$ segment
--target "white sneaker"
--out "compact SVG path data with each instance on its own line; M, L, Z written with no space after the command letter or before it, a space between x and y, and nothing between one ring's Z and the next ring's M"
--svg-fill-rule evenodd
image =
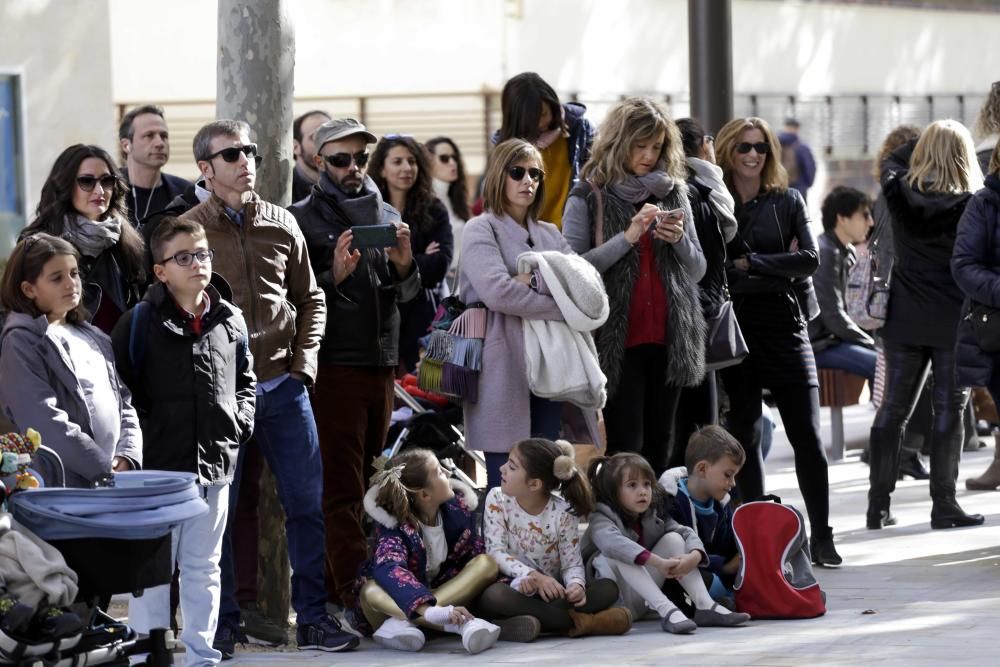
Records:
M477 654L490 648L498 641L501 632L501 628L482 619L474 618L462 626L461 631L462 643L467 652L471 654Z
M425 636L421 630L408 621L389 617L373 635L373 639L380 645L395 650L413 652L420 651L425 643Z

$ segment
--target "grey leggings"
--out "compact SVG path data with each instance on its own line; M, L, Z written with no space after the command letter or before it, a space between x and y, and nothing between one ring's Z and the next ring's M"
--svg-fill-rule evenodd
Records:
M575 627L568 611L573 610L584 613L595 613L609 608L618 600L619 592L616 583L607 579L601 579L586 586L586 604L581 607L575 607L564 599L558 599L546 602L537 596L527 596L515 590L506 583L495 583L485 590L480 600L479 615L489 620L502 619L520 615L530 615L540 620L542 632L557 633L564 633Z

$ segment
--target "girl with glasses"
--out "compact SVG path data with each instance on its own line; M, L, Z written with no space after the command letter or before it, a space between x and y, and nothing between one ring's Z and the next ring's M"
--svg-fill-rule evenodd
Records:
M732 398L727 426L747 451L747 459L737 482L743 501L751 501L765 493L764 469L757 424L761 416L763 387L769 388L783 421L795 455L796 473L811 525L811 552L814 564L839 565L842 561L834 546L829 519L829 492L828 465L819 430L819 393L817 372L807 329L808 322L820 313L811 279L819 264L818 253L802 194L789 188L787 174L780 160L780 143L768 123L757 117L731 120L716 134L716 155L727 185L736 202L737 234L728 246L728 281L738 319L750 353L741 364L720 371L726 392Z
M468 192L464 162L460 151L456 144L449 137L437 137L426 142L425 147L428 153L431 166L433 189L438 198L444 205L448 212L454 240L454 250L448 280L449 287L454 287L456 278L464 225L471 216L468 203Z
M413 257L419 269L422 287L416 298L399 306L401 316L399 342L400 368L401 373L414 372L419 358L419 339L426 335L440 299L442 286L451 263L454 245L451 226L447 210L442 202L437 198L431 185L431 172L424 149L412 137L400 135L387 135L378 142L371 156L369 173L386 201L401 212L403 220L410 225Z
M598 443L596 412L584 411L572 405L532 395L529 385L525 346L524 320L564 320L561 309L537 272L519 273L517 260L521 253L550 251L573 254L572 249L554 225L537 219L547 185L540 151L527 141L515 139L500 143L493 151L484 180L484 213L470 220L464 231L459 283L460 296L466 304L481 302L488 308L477 402L463 402L468 446L485 452L489 489L500 484L500 471L514 443L536 436L556 440L562 431L569 440ZM565 424L586 425L575 434L562 430Z
M43 232L68 240L80 253L80 273L83 284L83 303L94 325L106 333L110 332L122 313L137 303L145 283L144 242L128 220L125 186L115 175L116 171L112 158L105 150L97 146L77 144L65 149L56 160L42 190L35 220L22 231L21 238L34 233Z
M690 206L683 151L679 129L659 105L645 98L629 98L613 108L602 125L590 160L581 172L583 181L573 189L565 210L563 231L570 245L600 270L609 296L610 314L596 340L602 368L608 379L608 400L604 411L609 453L630 452L641 453L659 476L665 469L681 388L700 384L704 376L704 319L696 285L707 269Z

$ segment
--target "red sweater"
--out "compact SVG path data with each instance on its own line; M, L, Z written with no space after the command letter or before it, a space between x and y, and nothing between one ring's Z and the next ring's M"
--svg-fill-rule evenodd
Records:
M634 282L629 311L628 329L624 347L629 348L644 344L666 345L666 326L669 307L667 292L657 269L652 236L647 232L642 235L639 247L639 275Z

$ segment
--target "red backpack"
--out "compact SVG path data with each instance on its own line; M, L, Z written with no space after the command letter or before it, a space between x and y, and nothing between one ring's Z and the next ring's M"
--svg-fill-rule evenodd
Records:
M736 606L739 611L748 613L755 619L768 618L779 619L812 618L826 614L825 596L813 574L810 555L802 516L795 508L769 501L757 501L743 504L734 511L733 528L741 555L741 565L734 584Z

